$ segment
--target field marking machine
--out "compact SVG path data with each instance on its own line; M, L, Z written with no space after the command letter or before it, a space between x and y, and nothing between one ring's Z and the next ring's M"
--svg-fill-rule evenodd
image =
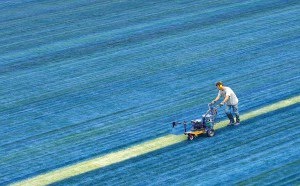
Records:
M173 128L178 125L181 124L185 125L184 126L184 134L187 135L188 140L192 140L196 137L200 135L205 134L209 137L211 137L215 135L214 125L215 125L216 120L219 106L214 106L212 103L208 104L208 109L206 113L202 115L202 118L193 120L191 120L191 130L187 131L187 127L188 123L186 121L182 122L172 122L172 126Z

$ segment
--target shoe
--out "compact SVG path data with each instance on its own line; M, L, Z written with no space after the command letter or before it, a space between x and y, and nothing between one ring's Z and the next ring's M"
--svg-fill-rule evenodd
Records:
M236 126L240 124L240 120L238 116L236 119L236 121L234 125Z
M231 120L228 124L228 126L233 126L234 124L233 120L232 122Z

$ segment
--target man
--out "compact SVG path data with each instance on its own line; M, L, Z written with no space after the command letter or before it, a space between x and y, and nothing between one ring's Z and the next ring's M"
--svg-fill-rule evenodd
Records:
M221 96L224 97L224 100L218 105L223 106L225 103L226 105L225 112L230 121L228 125L239 125L240 123L240 121L238 109L238 99L236 95L230 87L224 86L224 84L220 81L216 83L216 87L217 87L219 91L217 97L210 103L214 104L219 100ZM234 118L231 112L231 108L232 109L236 117L236 122L234 122Z

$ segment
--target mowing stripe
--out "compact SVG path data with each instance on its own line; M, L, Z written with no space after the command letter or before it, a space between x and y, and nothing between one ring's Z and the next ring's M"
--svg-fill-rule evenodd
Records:
M12 184L16 186L19 185L26 185L30 186L35 185L47 185L75 176L108 166L117 163L157 150L179 143L186 140L186 136L182 135L167 135L162 137L127 148L122 150L81 162L54 170L47 173ZM299 103L300 103L300 95L284 100L283 100L256 110L252 111L241 116L241 120L244 121L261 115L270 112L286 107ZM216 130L224 127L227 125L227 121L221 121L214 126Z

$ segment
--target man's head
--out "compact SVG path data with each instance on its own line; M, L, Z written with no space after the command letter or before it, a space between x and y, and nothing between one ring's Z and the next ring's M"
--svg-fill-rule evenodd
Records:
M224 90L224 86L223 82L219 81L216 83L216 87L220 90Z

